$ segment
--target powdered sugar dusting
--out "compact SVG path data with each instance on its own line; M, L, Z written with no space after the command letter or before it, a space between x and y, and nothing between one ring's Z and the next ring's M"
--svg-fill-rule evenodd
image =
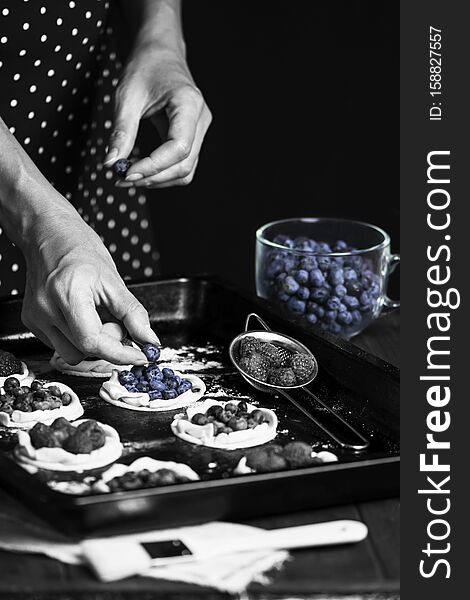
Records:
M220 370L225 368L223 362L216 360L223 352L223 348L207 342L206 346L198 346L184 345L177 349L167 347L162 350L159 362L159 366L169 366L181 372L195 372Z

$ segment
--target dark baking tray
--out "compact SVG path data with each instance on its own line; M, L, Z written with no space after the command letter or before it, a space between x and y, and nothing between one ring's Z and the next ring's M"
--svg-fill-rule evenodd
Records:
M274 473L232 476L231 471L242 455L243 451L224 451L197 447L173 437L169 427L174 411L156 414L128 411L107 404L98 397L99 380L63 376L52 371L48 363L50 352L26 332L20 320L21 300L11 300L0 303L0 346L17 354L45 378L63 381L77 391L85 408L85 416L108 423L117 429L125 446L122 461L129 462L143 455L189 463L201 476L201 481L158 488L88 496L72 496L52 490L43 480L51 474L29 475L10 458L17 434L0 427L0 480L5 488L58 528L71 533L90 531L101 533L120 531L129 527L164 527L218 519L242 520L250 517L396 495L399 484L399 370L347 342L326 334L315 335L277 316L268 303L253 296L245 295L214 278L202 276L161 280L131 285L131 289L149 310L152 322L164 345L173 348L190 347L194 361L207 366L199 374L207 383L209 397L211 392L236 397L244 394L260 405L275 409L280 421L276 443L285 443L293 438L338 452L340 462ZM319 374L312 387L316 394L370 439L370 447L365 453L340 452L316 426L284 399L264 394L253 389L234 371L226 351L232 338L243 330L246 314L254 310L275 329L293 336L310 348L319 361Z

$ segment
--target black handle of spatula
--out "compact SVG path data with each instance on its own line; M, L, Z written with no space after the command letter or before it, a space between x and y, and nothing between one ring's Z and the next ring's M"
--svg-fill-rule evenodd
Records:
M278 392L282 394L319 427L331 438L343 448L353 450L358 452L366 449L369 445L369 441L365 438L353 427L315 395L306 388L299 387L287 390L278 387Z

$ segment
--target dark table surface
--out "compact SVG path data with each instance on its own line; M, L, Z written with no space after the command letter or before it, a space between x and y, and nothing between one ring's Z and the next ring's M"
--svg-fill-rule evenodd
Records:
M256 584L250 586L247 598L272 600L276 599L333 600L338 598L390 600L399 598L399 498L346 505L252 520L250 524L271 528L282 527L339 519L357 519L365 522L369 529L369 536L362 543L345 546L295 551L292 558L280 572L273 575L272 581L267 587ZM39 555L22 555L0 552L0 598L24 598L30 600L51 600L55 598L79 600L108 600L161 598L167 600L186 600L201 598L209 600L230 597L205 588L138 577L111 584L100 584L86 568L66 565ZM357 345L399 367L399 311L381 317L353 342ZM0 492L0 509L16 501Z

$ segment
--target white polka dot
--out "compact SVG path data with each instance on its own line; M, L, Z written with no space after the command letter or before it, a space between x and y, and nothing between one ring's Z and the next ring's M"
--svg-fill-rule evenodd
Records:
M108 180L112 179L113 175L111 171L107 171L105 175L105 178Z
M143 252L145 253L149 253L151 249L151 247L149 243L145 243L142 247Z
M107 223L109 229L113 229L114 228L116 223L115 224L115 220L112 219L108 221L108 225Z
M56 21L56 23L59 27L60 26L63 24L63 20L62 18L58 18Z
M137 244L139 240L138 236L134 235L130 238L130 241L132 245L136 245Z
M117 248L116 244L112 243L109 247L109 251L112 253L116 252Z
M136 192L136 189L132 187L128 189L128 195L131 197L135 196Z
M129 215L130 220L135 221L137 219L138 215L136 211L132 211Z
M15 127L10 127L9 129L10 133L14 134L16 130Z
M17 272L19 268L19 265L17 263L13 263L11 267L12 272Z
M138 269L140 266L140 260L136 259L135 258L132 262L132 268L134 269Z
M65 78L63 81L62 79L61 85L62 87L66 87L68 83L68 82Z
M114 87L118 84L118 80L117 78L113 78L115 79L112 79L112 86Z
M0 38L0 42L3 44L7 43L8 39L6 36L3 36Z
M32 138L27 137L25 138L23 143L26 145L28 145L30 143L31 139Z
M66 141L66 147L71 147L73 143L74 142L70 139Z
M94 171L93 173L91 173L90 177L91 181L95 181L97 179L97 175Z
M91 147L90 150L90 155L92 155L92 156L96 154L96 149L95 147Z
M88 37L84 37L82 41L82 44L85 45L88 43L89 39Z
M82 67L82 63L80 62L78 62L75 67L76 70L78 70Z
M23 25L23 30L26 30L24 31L28 30L30 26L29 23L25 22Z
M18 101L16 99L12 99L10 102L10 106L12 107L16 107L18 105Z
M102 72L103 76L106 77L109 75L109 71L108 69L104 69Z
M72 172L72 168L69 164L65 169L65 173L68 174L70 174Z
M125 252L122 254L122 258L125 262L129 261L130 257L130 253L129 252Z
M41 60L39 59L38 59L34 62L34 66L37 67L41 64Z
M78 90L77 88L73 88L71 94L74 95L76 94Z
M9 10L8 8L4 8L2 11L2 15L5 16L7 16L9 14Z
M3 63L1 60L0 63L0 69L3 65Z
M16 81L18 81L20 78L21 77L19 73L17 73L13 76L13 80Z
M43 154L44 150L44 148L43 147L39 147L38 150L38 154Z
M25 49L23 49L19 52L19 56L21 56L21 57L26 55L26 53L27 53Z
M91 11L86 11L85 13L85 17L86 19L90 19L92 15Z
M106 198L106 200L107 204L112 205L114 201L114 197L112 195L108 195Z
M144 270L144 275L148 277L152 275L153 273L153 269L150 267L146 267Z
M72 198L72 194L69 192L68 191L65 195L66 199L70 200Z
M46 13L46 9L45 7L41 7L40 12L41 14L45 14Z
M56 156L51 156L50 162L53 163L57 162L56 161Z
M12 289L11 291L11 295L18 295L18 290L16 289Z
M77 28L73 28L71 32L72 36L76 36L78 34L78 30Z
M111 52L109 55L109 57L113 62L116 58L116 54L115 52Z
M34 111L30 111L28 114L28 119L33 119L35 115Z
M97 27L100 27L102 24L102 20L98 20L96 24Z
M55 73L54 69L50 69L49 71L48 69L47 75L50 77L52 77Z
M103 189L102 187L98 187L96 191L97 196L101 196L103 193Z
M61 112L63 108L63 105L61 104L60 103L57 107L57 112Z
M70 53L68 53L65 58L67 60L65 61L69 61L72 59L73 55Z
M36 92L37 88L37 86L35 85L31 85L29 89L30 92L32 93Z
M106 129L110 129L112 126L112 122L110 120L106 120L104 124L104 126Z
M46 103L50 103L52 100L52 96L48 95L45 100Z
M140 195L138 198L138 201L139 205L144 205L146 202L146 197L144 195Z
M144 219L140 222L140 225L142 229L147 229L148 227L148 220Z
M98 212L96 216L96 219L99 221L103 220L104 216L105 215L101 212Z
M70 1L69 3L69 7L71 8L75 8L75 4L76 5L74 1Z
M56 53L60 51L61 49L61 45L56 45L54 49L54 50Z
M53 134L52 134L54 138L57 137L58 137L59 132L58 130L54 130Z
M44 43L47 39L47 35L43 34L40 39L42 43L43 42Z
M127 228L123 228L121 231L122 238L123 237L125 238L128 237L129 233L129 229Z
M119 211L122 213L126 212L127 208L127 206L123 203L119 205Z

